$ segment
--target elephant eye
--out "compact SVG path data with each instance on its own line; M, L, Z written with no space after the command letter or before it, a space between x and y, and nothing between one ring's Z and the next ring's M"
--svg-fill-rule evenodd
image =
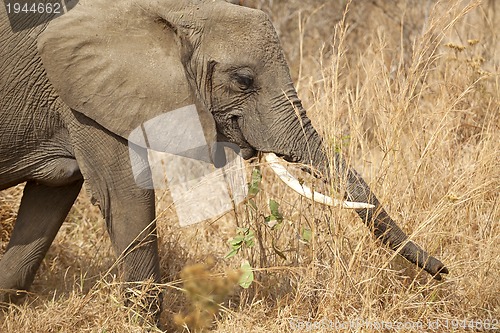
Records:
M239 88L242 90L248 90L253 87L254 81L253 77L246 75L237 74L236 76L235 74L235 79L238 84Z

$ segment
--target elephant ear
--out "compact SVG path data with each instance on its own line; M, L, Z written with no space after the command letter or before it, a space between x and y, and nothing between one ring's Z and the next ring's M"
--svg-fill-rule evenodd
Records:
M101 1L83 1L69 12L51 22L38 39L38 49L49 80L63 101L72 109L92 119L110 131L127 139L131 132L149 120L175 110L190 110L186 106L195 105L209 145L216 139L215 121L197 97L188 78L187 64L193 51L192 42L186 36L197 36L185 26L161 16L153 5L149 6L144 2L139 5L128 1ZM182 13L174 12L172 17L183 17Z

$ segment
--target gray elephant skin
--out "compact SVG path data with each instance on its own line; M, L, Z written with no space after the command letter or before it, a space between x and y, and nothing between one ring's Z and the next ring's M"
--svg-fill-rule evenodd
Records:
M122 1L82 0L71 11L49 22L14 32L6 15L5 6L1 5L0 92L0 190L26 182L15 226L5 253L0 262L0 285L2 301L12 301L18 290L28 290L40 264L85 181L102 213L116 253L123 256L124 279L130 282L150 279L160 283L160 274L155 219L154 190L137 184L132 173L127 137L133 129L163 113L194 104L205 127L208 140L233 143L239 147L241 156L248 160L259 152L272 152L288 161L310 164L323 175L331 175L345 182L345 198L351 201L372 203L376 208L355 210L360 218L378 238L405 258L439 279L441 273L449 273L443 264L410 240L382 207L363 179L339 155L335 156L334 171L330 172L321 138L311 124L294 88L279 40L270 20L263 12L216 0L126 0ZM154 313L160 310L161 296L155 294L149 299ZM145 159L139 161L148 169L143 147L131 145Z

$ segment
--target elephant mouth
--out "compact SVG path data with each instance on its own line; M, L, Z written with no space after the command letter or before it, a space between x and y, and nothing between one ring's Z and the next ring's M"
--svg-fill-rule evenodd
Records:
M222 131L218 131L217 136L217 141L220 146L225 146L231 148L235 153L239 155L245 160L249 160L257 155L257 150L248 143L243 134L239 125L238 120L239 116L233 116L229 119L231 130L226 133Z
M222 136L218 136L217 142L216 155L225 160L224 146L225 147L232 149L236 154L241 156L244 160L248 160L256 156L257 156L257 150L252 147L248 144L239 144L233 143ZM224 161L223 165L226 163Z
M253 148L249 146L250 147L242 147L240 151L240 155L241 155L243 159L248 160L256 156L257 155L257 151Z
M240 155L241 155L243 159L248 160L251 158L256 156L257 152L257 150L251 146L245 138L242 131L240 126L239 121L241 117L234 116L231 118L231 122L233 127L237 132L239 134L237 139L238 143L238 145L240 148Z

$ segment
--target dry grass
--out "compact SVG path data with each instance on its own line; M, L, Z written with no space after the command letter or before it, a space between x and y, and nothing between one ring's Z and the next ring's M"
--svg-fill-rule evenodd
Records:
M191 307L182 292L181 269L191 263L205 262L209 256L215 257L214 276L218 276L227 269L239 267L241 259L248 259L255 268L256 281L249 290L237 289L214 319L211 329L215 332L290 332L300 323L328 320L346 332L395 331L375 326L384 323L421 323L423 327L401 331L465 331L460 327L451 329L465 320L500 320L500 201L500 156L498 146L500 141L499 16L497 2L435 1L354 1L345 16L342 1L243 0L269 13L279 33L300 95L314 124L332 146L342 150L370 184L390 213L415 241L447 264L451 274L441 282L434 281L375 241L354 213L310 205L287 191L263 168L266 178L256 199L257 212L245 205L216 221L180 229L170 207L168 196L158 206L163 270L165 297L162 321L173 331L173 317ZM143 332L144 326L124 307L116 272L112 269L114 259L100 214L82 194L44 261L27 302L0 313L0 332ZM230 260L222 258L229 251L227 240L233 236L237 226L250 226L258 237L255 247L246 249ZM12 198L19 190L1 192L2 243L15 205ZM272 230L264 224L264 216L269 215L267 203L270 198L279 202L284 221L280 228ZM332 327L303 327L301 331L332 332ZM304 228L313 230L308 244L299 238Z

